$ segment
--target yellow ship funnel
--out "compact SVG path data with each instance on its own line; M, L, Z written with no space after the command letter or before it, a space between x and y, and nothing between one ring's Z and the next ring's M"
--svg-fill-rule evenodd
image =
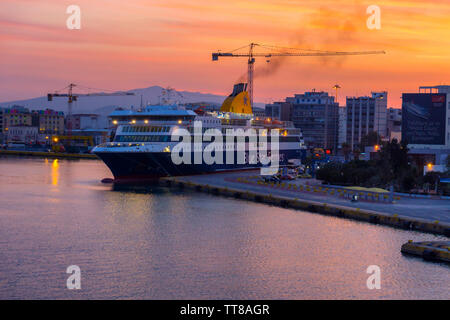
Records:
M220 112L227 112L243 114L252 114L252 110L249 95L247 91L246 92L247 87L247 83L238 83L234 85L233 92L226 98L221 107Z

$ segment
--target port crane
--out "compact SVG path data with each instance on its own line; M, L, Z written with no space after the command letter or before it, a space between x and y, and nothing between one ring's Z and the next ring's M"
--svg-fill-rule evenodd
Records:
M253 78L255 58L258 57L265 57L268 63L271 57L307 56L339 56L358 55L381 54L385 54L385 51L355 51L351 52L337 51L326 51L305 49L270 46L254 43L250 43L250 44L233 50L229 52L222 52L220 51L212 53L212 61L218 61L220 57L243 57L248 58L248 65L247 78L250 100L250 104L253 108ZM271 52L259 53L254 51L254 47L260 47L272 50ZM237 52L245 48L249 50L244 53Z
M74 101L77 101L78 97L104 96L122 96L135 95L131 92L120 92L106 93L102 92L98 93L89 93L85 94L73 93L73 88L77 86L88 89L96 89L94 88L85 87L71 83L66 87L53 93L48 93L47 97L48 101L52 101L54 97L68 97L68 110L67 119L70 121L67 121L67 135L71 137L72 131L72 105ZM68 93L59 93L59 91L66 90L64 89L68 89ZM100 90L102 89L97 89Z

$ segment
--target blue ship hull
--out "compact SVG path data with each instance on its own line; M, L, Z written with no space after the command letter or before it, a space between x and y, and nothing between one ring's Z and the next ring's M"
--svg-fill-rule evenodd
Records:
M150 152L95 152L95 154L101 158L109 168L114 176L116 183L123 183L155 180L161 177L173 176L194 175L217 172L217 171L238 170L252 169L261 167L261 163L253 164L208 164L204 163L200 164L181 164L177 165L173 163L170 152ZM287 164L287 159L299 159L303 157L302 150L280 150L280 165Z

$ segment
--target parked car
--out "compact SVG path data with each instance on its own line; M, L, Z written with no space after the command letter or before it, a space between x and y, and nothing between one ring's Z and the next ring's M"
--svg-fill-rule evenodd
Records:
M271 175L273 176L261 176L261 179L265 182L272 182L279 183L280 181L280 179L275 175Z

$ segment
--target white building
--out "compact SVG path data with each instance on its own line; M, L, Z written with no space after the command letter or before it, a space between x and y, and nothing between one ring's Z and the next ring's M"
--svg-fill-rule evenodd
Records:
M72 125L72 130L98 129L99 129L99 115L97 114L74 114L70 117L67 117L66 121L67 121L66 127L67 127L70 122Z
M385 140L387 133L387 92L372 92L372 96L352 97L347 97L346 102L346 138L347 142L352 148L352 150L359 147L362 138L370 132L377 132Z
M387 137L390 141L394 139L394 138L398 140L400 143L401 137L401 133L402 113L402 109L396 108L389 108L387 111Z
M342 144L346 142L347 140L346 135L347 131L347 127L346 118L347 120L346 108L344 107L339 107L339 114L338 133L338 149L342 149Z
M38 136L38 127L28 126L10 126L6 132L6 137L5 141L9 143L19 143L34 144L37 142Z

